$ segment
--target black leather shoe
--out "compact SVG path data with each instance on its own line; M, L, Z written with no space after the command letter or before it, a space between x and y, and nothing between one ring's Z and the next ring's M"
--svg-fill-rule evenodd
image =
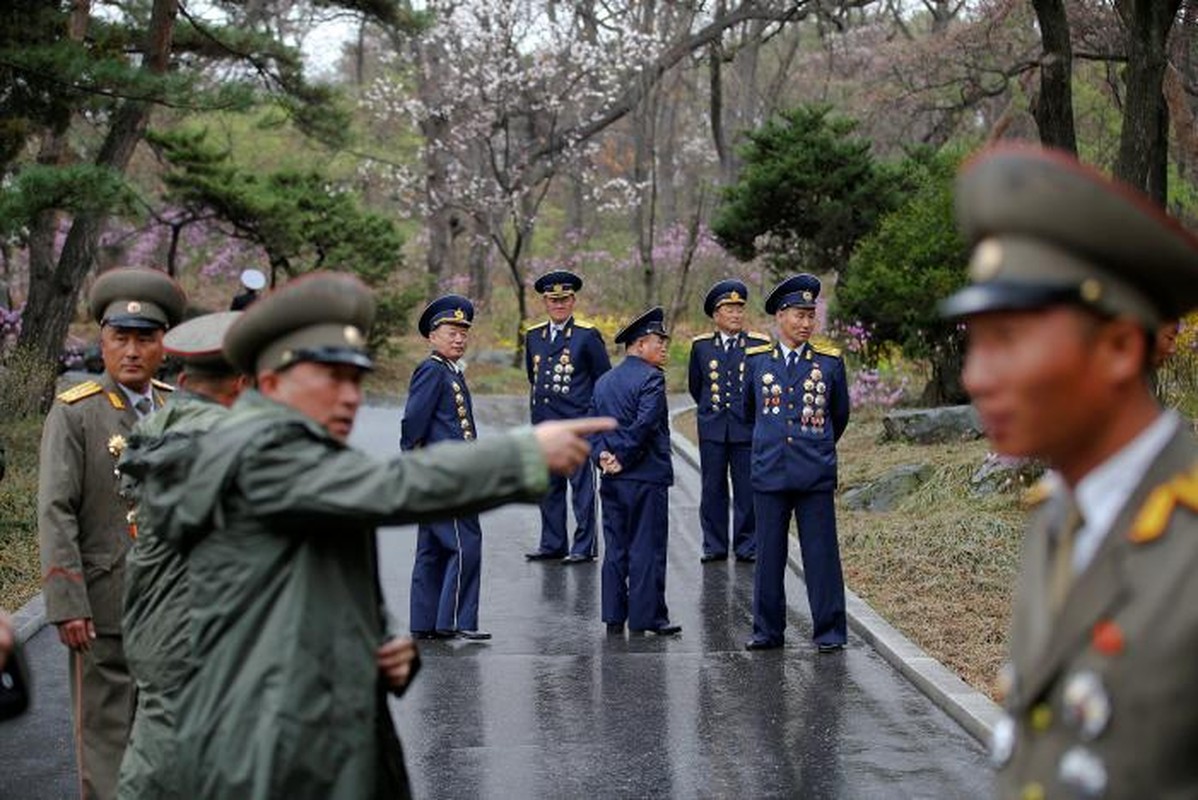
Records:
M448 629L437 629L434 633L433 638L443 640L450 640L458 638L460 631Z
M526 553L525 555L526 561L542 561L557 560L562 558L566 555L563 553L551 553L538 551Z
M461 638L470 641L484 641L492 639L492 634L489 632L481 630L461 630L457 635Z
M745 645L745 649L749 651L759 651L775 649L779 649L783 647L783 641L750 640Z
M624 632L624 623L606 623L606 632L610 635L622 635Z
M562 564L571 565L590 563L596 560L596 556L591 556L579 554L571 554L562 558Z
M630 629L631 632L640 634L651 633L660 636L673 636L681 633L682 629L682 625L671 624L652 629Z
M726 553L724 554L703 554L699 560L704 564L719 561L726 561L728 557Z
M821 643L817 645L817 651L820 653L832 653L841 651L845 649L845 644L841 643Z
M415 631L415 630L411 632L413 638L419 640L434 640L440 638L436 631L424 630Z
M755 555L746 555L748 556L737 555L735 560L739 563L755 563L757 559Z

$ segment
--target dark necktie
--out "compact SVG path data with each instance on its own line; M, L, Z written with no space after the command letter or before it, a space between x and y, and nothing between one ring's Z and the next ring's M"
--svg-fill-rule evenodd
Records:
M729 338L725 338L723 342L723 349L725 354L730 353L733 339Z
M798 353L796 350L792 350L788 355L787 360L787 366L788 372L793 376L797 371Z
M133 405L138 414L139 418L143 418L150 414L153 410L153 405L150 399L146 397L142 397Z
M1074 579L1073 556L1077 532L1084 526L1084 519L1072 496L1061 516L1059 523L1051 533L1052 546L1049 569L1049 598L1051 612L1054 617L1059 613Z

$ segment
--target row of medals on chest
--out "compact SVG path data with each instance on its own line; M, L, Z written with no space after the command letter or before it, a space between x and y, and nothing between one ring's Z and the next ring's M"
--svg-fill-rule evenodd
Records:
M823 379L822 370L817 366L812 369L802 384L803 393L802 398L801 425L804 430L810 427L816 432L822 431L826 421L825 413L827 402L827 386ZM777 415L781 413L783 389L773 373L766 372L761 377L762 382L763 414ZM794 386L787 386L786 393L794 393Z
M557 363L550 364L551 360L546 362L545 369L545 381L544 388L549 389L556 393L565 394L570 393L570 386L575 369L570 360L569 350L565 350L561 354ZM542 359L540 354L535 354L533 358L534 362L534 372L540 375L540 364Z
M461 386L457 381L453 381L450 386L454 392L454 399L456 407L456 411L463 433L464 440L470 440L474 438L473 426L468 416L464 394Z

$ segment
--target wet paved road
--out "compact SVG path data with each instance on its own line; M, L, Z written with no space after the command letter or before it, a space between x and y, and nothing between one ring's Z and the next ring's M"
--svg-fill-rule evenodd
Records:
M417 798L713 797L762 798L969 798L989 795L989 769L982 748L852 633L846 653L818 656L808 645L810 631L802 584L792 575L787 580L789 638L785 650L750 654L741 649L750 629L751 567L733 564L699 565L698 475L676 460L677 484L671 491L671 530L667 595L673 620L685 628L680 638L607 636L599 617L599 565L526 564L521 554L536 545L539 517L534 506L509 507L485 514L481 625L496 636L490 643L425 643L423 672L406 697L393 702ZM49 627L29 641L28 654L38 676L36 706L27 718L0 726L0 798L69 798L74 784L64 655ZM383 585L396 617L405 625L415 529L386 529L380 537ZM364 409L353 440L377 455L388 455L398 440L399 410ZM481 435L523 422L526 413L523 399L481 397L476 402Z

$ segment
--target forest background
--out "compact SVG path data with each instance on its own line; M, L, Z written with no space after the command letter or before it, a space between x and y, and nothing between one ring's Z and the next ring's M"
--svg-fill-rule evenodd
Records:
M898 455L878 456L876 415L897 405L960 402L960 331L936 318L935 301L965 282L966 253L952 222L952 178L960 162L989 141L1024 138L1061 147L1146 192L1192 229L1198 221L1198 0L427 0L55 0L13 0L0 11L0 393L11 475L0 487L0 605L19 605L37 588L33 506L39 421L58 371L81 364L94 334L79 305L96 273L113 266L153 266L177 276L198 311L226 308L242 269L259 268L276 284L315 268L352 270L376 289L381 311L374 341L385 363L370 388L395 397L425 349L411 328L422 303L447 290L467 294L478 306L469 373L474 390L522 393L521 332L540 310L531 282L549 268L569 268L585 276L579 310L610 338L623 322L650 305L665 305L672 329L670 388L681 391L691 335L708 329L701 298L714 280L735 276L749 284L752 328L769 325L759 303L779 276L804 269L824 278L822 322L849 360L860 450L843 455L848 481L864 480ZM899 619L928 620L927 607L902 608L950 573L945 597L973 596L965 612L946 601L948 627L982 627L981 642L953 643L960 630L917 638L979 684L999 653L1018 529L1017 498L971 503L951 488L986 452L977 444L936 454L943 518L925 513L929 497L859 524L850 513L842 534L850 583ZM1195 325L1187 320L1166 388L1192 420L1198 408Z

